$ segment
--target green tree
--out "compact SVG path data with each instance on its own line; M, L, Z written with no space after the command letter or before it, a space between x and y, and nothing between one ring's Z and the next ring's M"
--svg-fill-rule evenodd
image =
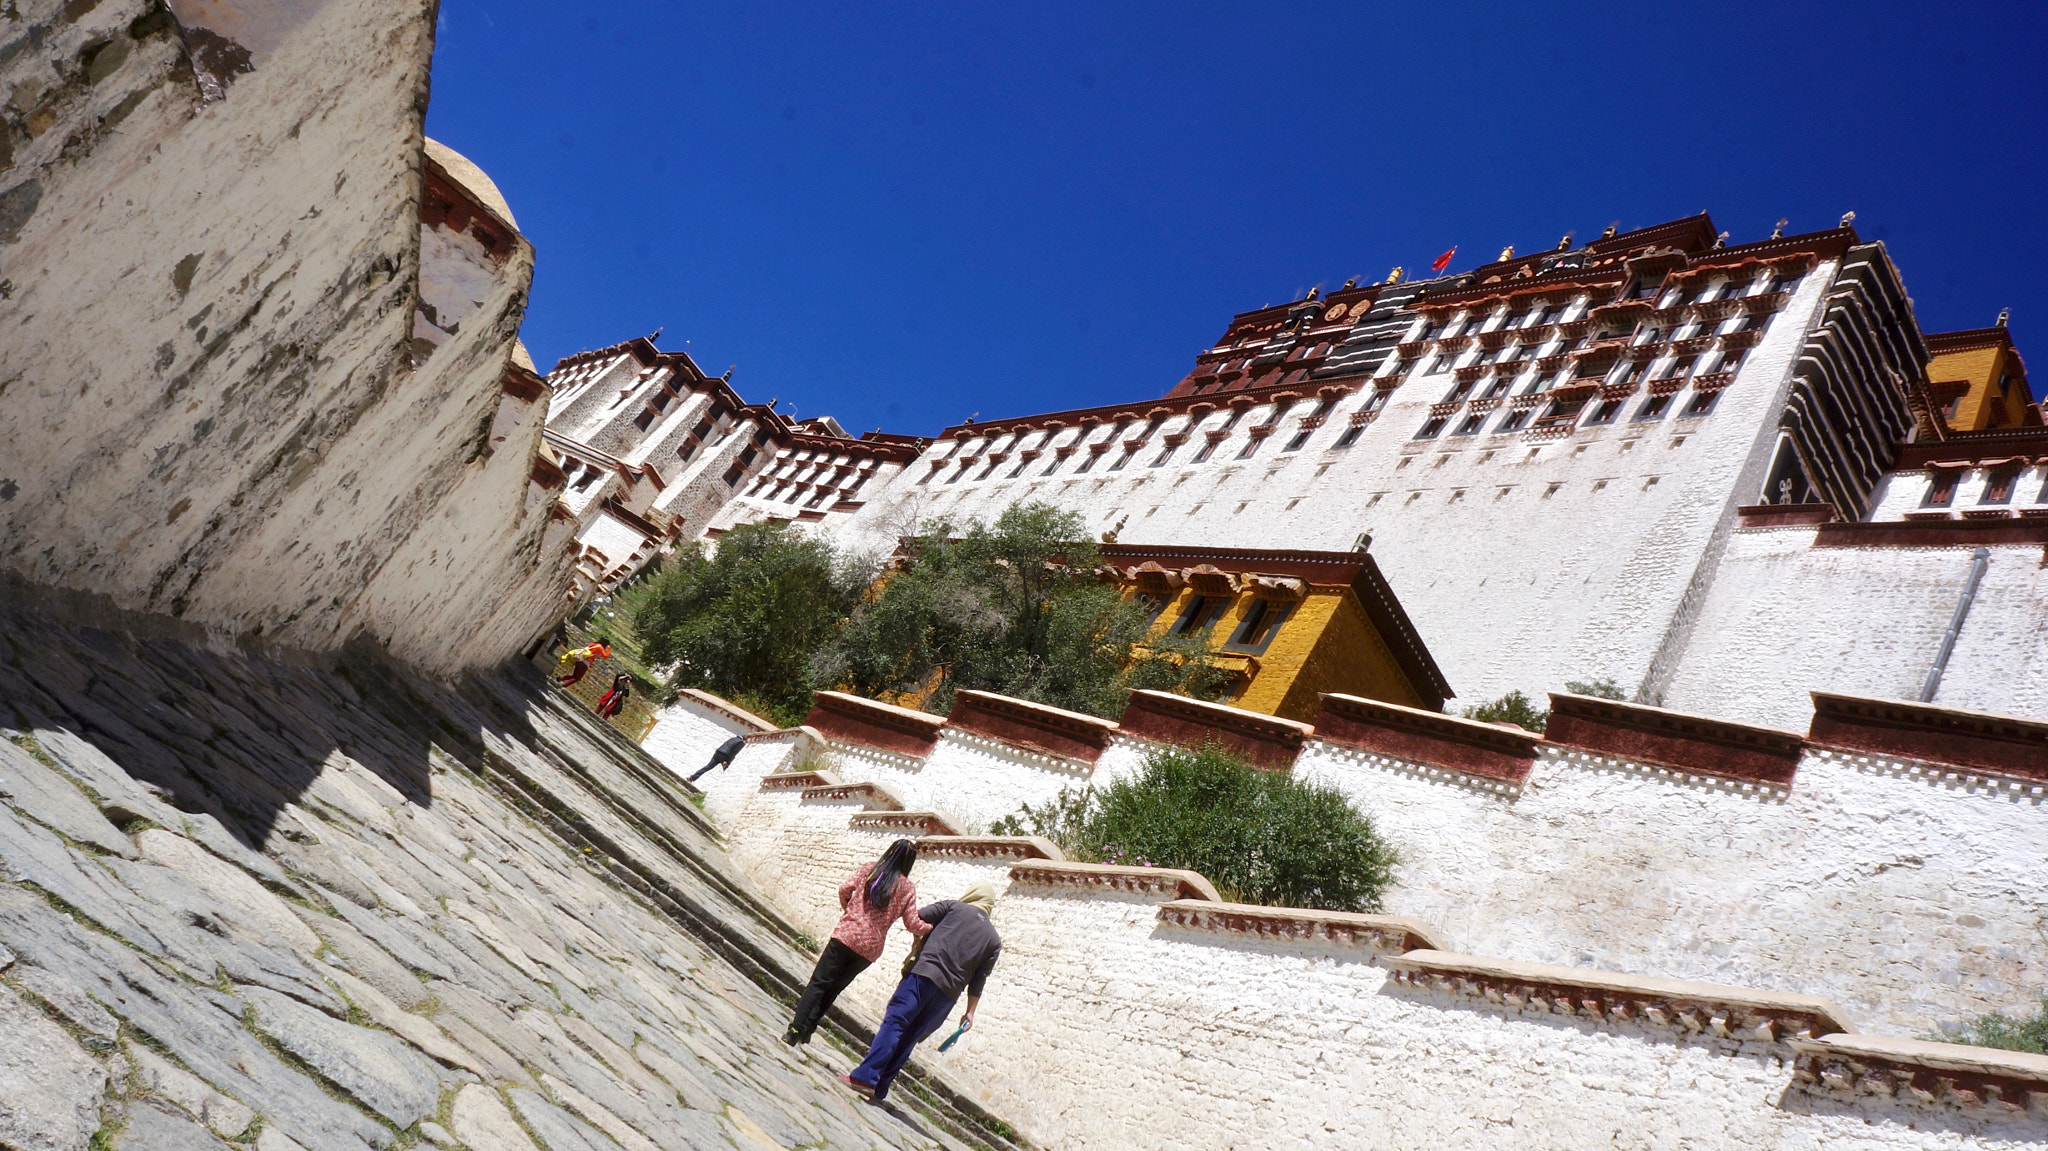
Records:
M1204 640L1140 647L1150 625L1144 610L1095 573L1100 559L1080 517L1039 502L1011 506L993 523L932 521L907 543L899 562L853 612L834 649L824 652L814 670L819 680L844 683L860 694L920 693L928 711L947 712L958 689L984 690L1101 716L1121 715L1129 686L1137 685L1215 697L1225 685Z
M1626 699L1626 695L1613 678L1604 677L1593 681L1566 681L1565 690L1575 694L1620 701Z
M1495 700L1466 708L1463 713L1464 717L1485 722L1504 722L1512 723L1539 734L1544 732L1549 714L1547 709L1539 709L1519 690L1514 690Z
M1044 806L1030 807L997 823L995 834L1040 834L1052 839L1073 857L1091 861L1187 868L1203 873L1231 900L1287 906L1346 911L1380 911L1398 857L1365 817L1334 789L1304 783L1285 773L1259 770L1229 752L1213 746L1199 750L1160 748L1148 753L1140 774L1099 789L1068 790Z
M833 646L842 623L868 581L868 573L842 561L828 544L808 537L781 523L738 526L721 537L713 554L700 549L673 557L634 596L632 621L648 665L667 668L671 686L709 690L766 713L779 722L798 722L808 709L818 652Z
M1966 1044L2039 1054L2048 1054L2048 996L2042 996L2040 1010L2031 1016L2023 1017L1994 1012L1974 1018L1957 1040ZM1929 1036L1938 1039L1947 1039L1943 1036Z

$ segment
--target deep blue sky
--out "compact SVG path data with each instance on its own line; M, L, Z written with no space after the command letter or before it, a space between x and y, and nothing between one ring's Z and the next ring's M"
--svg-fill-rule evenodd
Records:
M663 348L685 348L713 375L736 363L735 384L749 400L794 400L799 417L833 413L854 433L874 427L929 434L976 411L985 418L1147 397L1170 388L1236 312L1459 248L1455 270L1519 249L1709 210L1736 243L1762 238L1782 215L1796 232L1827 227L1852 208L1863 236L1887 241L1927 331L1984 326L2006 305L2022 347L2048 326L2048 290L2038 269L2048 237L2048 4L1636 4L842 4L617 2L578 10L526 1L444 0L428 131L492 173L540 255L524 336L544 372L558 357L664 328Z

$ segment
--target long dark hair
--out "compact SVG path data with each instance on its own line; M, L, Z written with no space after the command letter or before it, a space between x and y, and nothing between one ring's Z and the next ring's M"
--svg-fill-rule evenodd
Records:
M907 877L915 862L917 851L915 843L908 839L899 839L891 844L871 870L867 885L866 902L870 908L878 910L888 907L899 877Z

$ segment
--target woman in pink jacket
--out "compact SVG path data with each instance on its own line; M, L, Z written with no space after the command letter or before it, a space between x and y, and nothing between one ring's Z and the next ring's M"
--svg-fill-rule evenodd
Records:
M821 1018L851 981L881 956L891 921L900 919L915 938L927 934L934 928L917 915L916 889L908 876L917 856L914 842L899 838L875 863L864 865L844 880L837 891L843 912L798 1003L794 1019L783 1038L791 1046L808 1043Z

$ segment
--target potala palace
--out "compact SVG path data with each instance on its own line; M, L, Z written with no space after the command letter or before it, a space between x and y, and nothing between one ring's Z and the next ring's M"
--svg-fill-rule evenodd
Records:
M1819 231L1731 237L1706 215L1624 229L1428 280L1393 274L1232 316L1187 373L1101 407L853 437L829 417L796 422L645 337L570 356L543 373L519 341L536 250L487 174L423 132L436 9L422 2L18 0L0 18L0 796L0 1151L1185 1148L1854 1148L1881 1151L2048 1149L2048 1056L1950 1042L1984 1012L2032 1013L2048 984L2048 434L2004 315L1968 332L1922 332L1904 269L1846 217ZM965 690L946 716L822 690L802 726L777 729L722 698L686 690L636 744L532 669L558 625L665 554L771 519L880 557L922 523L988 518L1028 500L1078 513L1113 580L1167 628L1212 636L1233 685L1222 703L1138 690L1116 720ZM1154 748L1214 744L1344 794L1401 856L1385 915L1232 903L1194 871L1075 862L1045 839L988 833L1018 806L1131 775ZM890 980L864 978L804 1051L777 1041L850 867L915 836L924 893L990 883L1005 947L975 1029L952 1051L922 1050L888 1110L862 1104L834 1079L872 1035ZM1549 702L1541 733L1458 716L1511 690ZM733 734L757 736L727 770L684 780ZM1606 680L1627 699L1570 694L1565 684Z

